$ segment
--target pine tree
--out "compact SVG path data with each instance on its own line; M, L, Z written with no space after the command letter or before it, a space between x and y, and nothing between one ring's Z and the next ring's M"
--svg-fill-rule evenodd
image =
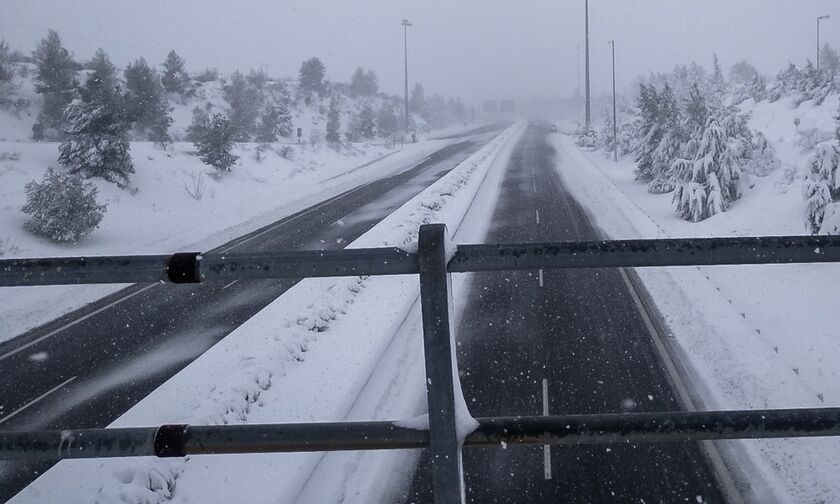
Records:
M5 40L0 39L0 85L11 80L13 76L13 69L11 63L11 56L9 47Z
M35 88L36 92L43 95L43 105L37 121L46 128L55 129L61 128L65 108L74 98L78 84L76 77L76 71L77 65L68 51L62 46L60 38L57 32L49 29L47 36L38 43L33 55L37 69L37 82Z
M351 78L349 89L350 93L355 96L372 96L378 94L378 80L376 75L371 69L366 72L360 67L358 67Z
M838 106L838 108L837 115L833 118L835 118L836 124L835 135L838 141L839 144L840 142L840 106Z
M129 64L124 73L127 92L126 97L126 104L130 120L134 123L135 130L152 141L162 143L171 140L167 130L172 121L161 81L156 71L147 64L144 58L140 58L133 64Z
M21 210L32 218L24 224L25 230L58 242L75 242L97 228L103 217L106 209L106 205L99 205L96 200L98 189L92 184L83 182L79 175L58 173L49 167L42 182L29 181L25 186L27 201Z
M334 95L331 99L329 104L329 108L327 116L326 133L326 141L337 146L341 141L340 129L340 102L338 96Z
M239 158L231 152L233 147L236 131L229 120L221 114L214 114L204 128L199 129L199 136L195 142L200 159L205 163L221 171L229 171Z
M235 141L247 142L254 131L261 101L259 93L245 78L240 72L236 71L232 74L230 83L223 88L225 100L230 104L229 121L236 132Z
M726 84L725 80L717 55L713 53L713 68L709 83L711 93L717 97L722 96L726 91Z
M280 112L274 107L270 106L265 109L260 118L260 122L256 134L256 141L262 143L273 143L278 141L278 133L280 118Z
M840 147L826 143L819 145L815 154L810 163L810 173L804 187L804 194L807 204L806 222L811 233L816 234L822 230L827 206L833 202L840 202Z
M426 113L426 102L424 88L419 82L412 89L409 102L409 108L410 112L420 115L422 118Z
M185 68L185 61L172 49L168 54L163 66L164 70L161 80L162 86L167 92L174 93L181 95L185 94L189 85L189 76Z
M690 90L689 96L685 103L685 128L689 134L694 134L703 130L709 117L709 110L705 98L701 92L697 83L695 83Z
M186 139L193 143L197 143L205 135L210 123L210 119L209 114L206 110L196 106L192 111L192 121L186 132Z
M281 137L289 138L294 132L294 127L292 121L292 115L285 100L283 100L276 107L278 115L277 132Z
M260 100L264 99L265 88L268 81L268 77L264 70L261 69L257 70L251 69L246 79L251 88L259 95Z
M393 104L389 103L383 103L379 109L377 116L377 122L376 127L381 137L391 137L398 129L398 121Z
M660 139L651 156L651 164L650 171L653 181L652 192L666 192L671 190L671 186L664 183L671 179L671 167L674 161L680 156L684 139L681 123L682 119L676 98L670 86L666 82L659 96L657 126L660 131Z
M833 78L840 72L840 57L836 51L826 42L820 50L820 62L821 70L823 70Z
M373 109L369 104L365 104L360 112L359 121L359 132L362 137L369 139L374 138L376 123Z
M678 183L672 200L676 211L682 218L695 222L726 211L731 204L741 196L742 166L747 162L741 140L730 136L718 118L712 118L705 129L694 160L678 160L674 165L674 178Z
M72 173L80 173L86 177L101 177L124 188L128 183L130 174L135 172L129 152L130 146L128 136L130 125L126 112L127 108L117 80L116 71L104 51L98 50L91 64L91 70L84 86L80 91L81 99L73 101L67 108L64 115L64 140L59 147L59 162Z
M322 97L326 94L326 88L324 82L325 68L323 64L316 56L303 62L299 72L299 84L300 92L308 105L311 100L311 94L316 93Z
M659 98L656 88L652 85L641 84L638 104L640 119L639 131L641 140L635 159L637 163L636 179L643 182L650 182L653 178L654 152L658 146L663 134L658 121L660 116L659 105Z

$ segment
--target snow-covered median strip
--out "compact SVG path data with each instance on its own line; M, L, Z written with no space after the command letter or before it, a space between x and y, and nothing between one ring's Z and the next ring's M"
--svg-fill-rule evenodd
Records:
M417 275L389 277L367 277L303 280L114 422L111 427L139 426L166 423L217 424L331 421L344 420L393 337L406 319L420 292ZM141 459L69 461L61 462L12 499L17 503L41 501L154 503L169 499L187 502L292 502L322 454L301 454L191 457L184 460ZM443 221L452 230L457 229L499 151L520 137L525 125L517 123L351 244L352 248L387 246L415 248L420 224Z
M667 342L688 370L690 384L706 409L748 409L840 406L840 350L836 333L840 317L836 309L838 264L788 265L662 268L642 268L635 270L674 336ZM598 159L599 154L581 152L568 137L552 137L558 153L557 168L566 186L609 238L646 238L688 236L726 236L752 234L797 234L797 230L764 211L782 198L781 212L789 212L788 197L768 181L764 180L729 212L698 224L686 223L671 213L666 196L649 195L641 185L632 183L632 167L628 162L616 164ZM742 470L749 479L748 500L755 502L840 502L840 483L835 474L840 464L840 439L801 439L730 441L719 445L729 461Z

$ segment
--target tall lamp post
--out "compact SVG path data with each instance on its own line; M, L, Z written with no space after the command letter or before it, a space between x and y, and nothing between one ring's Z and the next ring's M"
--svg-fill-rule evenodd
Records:
M409 129L409 110L408 87L408 77L407 54L407 27L412 26L412 24L406 19L402 19L402 25L404 28L404 60L405 76L404 99L405 110L404 127L405 134L407 134Z
M615 66L615 41L611 40L609 43L611 47L612 57L612 81L613 103L613 126L614 160L618 162L617 126L617 118L616 95Z
M589 0L585 0L585 125L587 130L589 130L591 123L590 100L590 69L589 46L589 10L588 8Z
M816 18L816 45L817 43L816 52L816 68L819 72L820 66L820 21L824 19L829 19L831 15L824 15Z

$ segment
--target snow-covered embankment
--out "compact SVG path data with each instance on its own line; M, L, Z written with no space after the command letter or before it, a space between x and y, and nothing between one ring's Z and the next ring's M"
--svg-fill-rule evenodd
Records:
M417 276L307 279L295 286L113 423L112 427L155 425L163 423L222 424L345 420L392 339L410 315L420 291ZM167 499L196 502L293 502L323 455L316 453L301 454L191 457L184 460L132 459L65 461L50 470L12 500L17 503L43 501L158 503ZM517 123L351 244L353 248L384 246L411 247L416 244L418 226L430 222L444 222L452 231L458 228L498 154L511 148L525 128Z
M839 292L836 281L840 266L834 264L640 268L636 271L673 335L666 343L687 369L689 384L704 409L750 409L840 406L840 353L836 329L840 323L840 313L835 309ZM566 186L609 238L705 237L726 236L802 234L796 205L805 206L783 181L783 172L756 181L756 186L729 211L699 223L689 223L676 216L669 205L670 195L652 195L633 179L633 164L629 161L607 162L597 153L582 152L568 137L552 137L558 153L557 168ZM719 442L719 446L728 461L747 481L747 499L752 502L836 502L840 500L840 482L835 473L840 463L840 438L810 439L806 438Z

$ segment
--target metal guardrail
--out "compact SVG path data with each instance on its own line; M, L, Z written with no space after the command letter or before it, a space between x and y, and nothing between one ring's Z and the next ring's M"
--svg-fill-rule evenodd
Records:
M451 292L449 274L463 272L540 269L840 262L840 237L825 236L597 241L494 245L464 245L451 249L444 224L421 225L417 253L390 248L284 252L264 254L218 254L182 253L172 255L19 259L0 259L0 286L155 282L192 283L218 280L420 274L429 430L410 428L399 422L371 422L209 426L165 425L157 427L20 432L0 432L0 460L44 460L140 456L179 457L192 454L248 453L430 448L435 499L439 503L463 503L461 444L456 433L456 383L453 329L450 325ZM626 442L661 442L695 440L788 437L840 436L840 408L782 410L615 414L497 418L478 419L478 428L464 438L463 447L510 444L569 445Z

